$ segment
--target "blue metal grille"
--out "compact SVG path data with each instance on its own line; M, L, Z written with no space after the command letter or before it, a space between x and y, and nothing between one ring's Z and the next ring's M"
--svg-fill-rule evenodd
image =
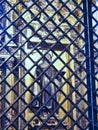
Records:
M93 0L83 0L85 1L77 0L20 0L1 0L0 3L0 71L0 129L3 130L98 130L98 44L97 21L98 3Z

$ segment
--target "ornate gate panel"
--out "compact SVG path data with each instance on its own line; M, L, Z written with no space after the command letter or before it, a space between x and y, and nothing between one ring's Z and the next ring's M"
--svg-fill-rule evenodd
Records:
M0 129L3 130L98 130L98 44L98 39L97 28L98 24L97 19L98 6L97 1L91 0L24 0L1 0L0 3L0 71Z

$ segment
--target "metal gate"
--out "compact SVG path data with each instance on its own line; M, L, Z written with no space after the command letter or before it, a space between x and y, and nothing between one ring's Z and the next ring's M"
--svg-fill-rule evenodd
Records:
M98 130L98 2L94 0L0 0L0 130Z

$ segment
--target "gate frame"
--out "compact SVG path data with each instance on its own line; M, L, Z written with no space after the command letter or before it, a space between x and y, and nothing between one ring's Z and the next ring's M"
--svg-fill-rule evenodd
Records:
M96 91L95 78L94 80L95 75L93 74L95 74L94 67L94 52L93 48L94 50L93 40L94 42L93 37L93 29L92 31L93 27L92 12L92 0L84 0L83 5L84 13L85 13L84 17L85 29L85 39L86 43L85 46L85 50L87 55L86 60L87 78L88 95L88 104L89 102L88 115L90 120L89 123L90 123L89 126L89 130L98 130L95 127L96 122L97 124L97 114L94 109L94 108L97 104L96 103L96 95L94 93L95 89Z

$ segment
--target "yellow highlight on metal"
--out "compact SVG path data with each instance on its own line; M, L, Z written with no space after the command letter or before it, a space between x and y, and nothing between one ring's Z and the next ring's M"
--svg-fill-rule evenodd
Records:
M14 4L19 1L17 0L8 0L8 2L12 3L10 4Z

